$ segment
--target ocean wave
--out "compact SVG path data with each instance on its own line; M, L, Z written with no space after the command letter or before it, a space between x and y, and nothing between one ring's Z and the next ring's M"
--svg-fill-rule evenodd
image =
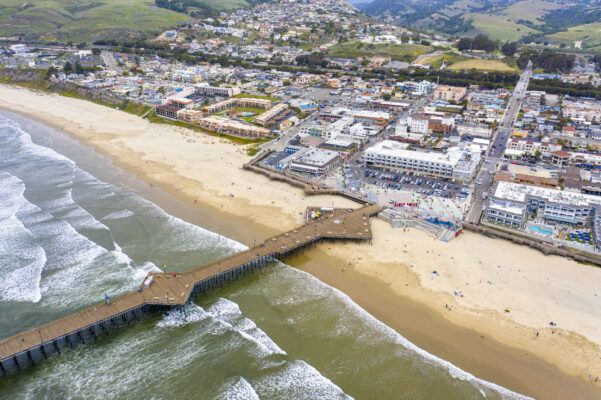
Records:
M238 379L226 382L222 387L222 393L218 397L218 399L225 400L259 400L260 398L257 393L254 389L251 384L242 377L239 377Z
M40 286L41 274L47 259L43 248L35 244L33 235L18 219L18 214L34 208L23 196L25 189L23 182L6 172L0 171L0 271L2 275L0 282L0 299L7 301L21 301L38 302L41 297Z
M285 355L286 354L265 332L258 328L254 322L248 318L244 317L237 303L227 299L219 298L219 300L212 305L207 310L209 314L235 329L242 336L254 342L268 353Z
M357 304L347 295L338 289L325 284L307 272L288 267L286 271L301 275L306 278L298 281L306 282L302 288L308 299L311 295L316 294L319 296L329 297L333 294L337 299L345 304L347 310L351 313L357 316L374 330L378 332L378 336L381 340L386 338L419 356L421 360L446 371L452 378L468 382L475 388L485 397L487 397L487 392L492 391L497 393L506 399L525 400L531 400L530 397L517 393L494 383L478 378L447 361L437 357L412 343L396 331L383 323L377 319ZM329 296L325 296L325 292L329 292Z
M244 317L238 305L234 302L220 297L217 301L206 310L194 303L189 303L182 307L179 307L171 311L157 323L157 327L166 328L180 327L186 325L195 323L209 318L215 324L209 328L212 334L222 335L231 332L238 335L244 340L252 343L258 347L264 356L277 354L282 355L286 354L265 332L258 328L254 322L248 318Z
M267 374L258 380L253 382L253 388L265 398L304 399L353 399L346 394L336 385L317 371L314 367L301 360L295 360L285 364L280 368Z
M127 209L123 209L125 210L121 210L113 212L112 212L102 218L102 220L115 220L127 218L135 215L135 213Z

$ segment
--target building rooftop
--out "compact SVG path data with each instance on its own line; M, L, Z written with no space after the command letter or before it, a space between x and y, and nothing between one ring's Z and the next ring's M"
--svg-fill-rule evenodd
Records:
M588 195L575 192L564 191L556 189L526 185L503 181L498 181L494 194L494 198L518 202L525 202L527 196L533 196L544 199L551 202L558 203L562 203L575 206L597 205L601 205L601 197L592 195Z
M304 153L299 157L294 160L294 162L309 165L316 166L320 167L328 164L334 159L338 157L338 152L319 148L312 148Z
M408 144L389 140L385 140L376 144L366 151L367 154L372 153L394 157L399 157L438 163L454 166L459 162L463 155L464 151L457 148L451 148L447 153L433 152L423 152L411 150L407 150Z

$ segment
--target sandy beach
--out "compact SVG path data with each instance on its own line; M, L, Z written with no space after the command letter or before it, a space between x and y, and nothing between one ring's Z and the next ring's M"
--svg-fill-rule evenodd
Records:
M467 232L447 244L418 230L392 229L388 223L376 219L372 221L374 244L320 244L318 248L288 261L344 292L369 312L402 334L415 344L481 378L538 398L601 398L601 383L593 380L601 374L601 269L554 256L546 256L529 248ZM244 146L183 128L151 123L136 116L84 101L0 84L0 108L22 114L68 133L84 144L113 159L115 164L151 185L160 188L198 208L198 215L191 219L196 222L206 217L205 227L249 245L272 234L301 224L304 208L311 205L347 207L356 205L349 200L333 196L307 196L300 190L241 169L249 159Z

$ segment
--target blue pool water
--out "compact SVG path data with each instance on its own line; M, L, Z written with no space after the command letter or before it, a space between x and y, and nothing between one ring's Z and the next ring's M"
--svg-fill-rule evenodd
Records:
M539 233L541 233L547 235L552 235L552 230L540 228L542 227L535 225L530 225L529 229L532 231Z

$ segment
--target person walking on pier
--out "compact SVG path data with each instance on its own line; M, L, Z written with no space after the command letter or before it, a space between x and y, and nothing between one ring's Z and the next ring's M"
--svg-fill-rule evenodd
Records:
M109 306L110 306L110 298L107 293L106 295L105 293L105 297L106 305Z

